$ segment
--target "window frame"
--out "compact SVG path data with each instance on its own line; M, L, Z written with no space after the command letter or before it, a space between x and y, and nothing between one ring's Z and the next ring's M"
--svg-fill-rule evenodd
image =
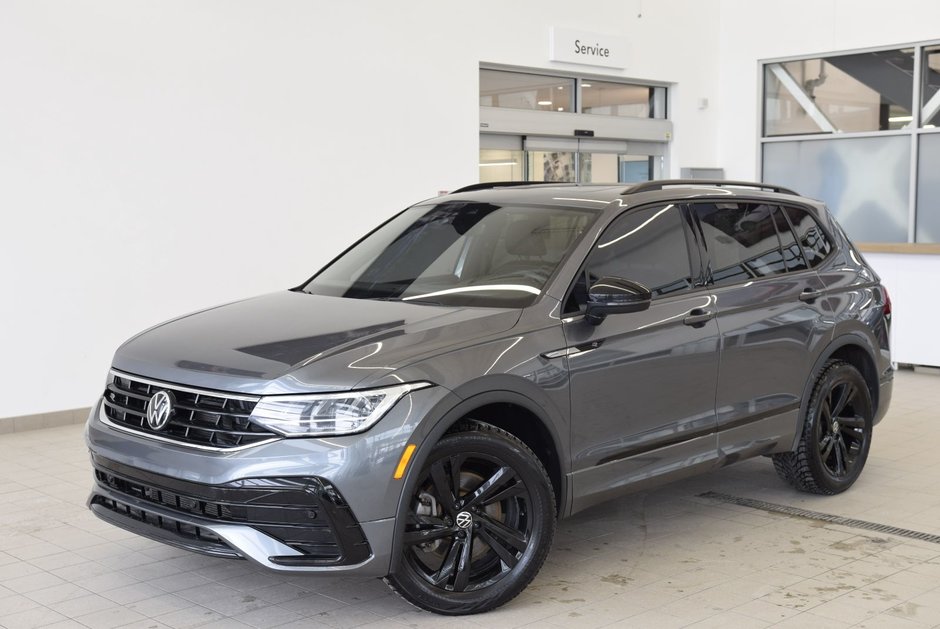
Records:
M934 247L938 245L929 241L918 241L916 228L918 213L930 211L923 202L918 206L920 159L920 137L940 133L940 124L928 126L929 120L924 121L924 85L927 75L926 55L930 49L940 47L940 38L913 42L903 42L880 46L832 51L818 51L814 53L772 58L759 59L759 76L757 89L758 113L755 127L758 149L757 175L759 181L764 181L765 146L771 143L822 140L900 136L908 138L910 143L910 182L908 189L907 237L904 251L917 252L916 247ZM765 94L767 66L790 62L905 49L913 50L914 68L913 75L912 121L902 129L858 132L816 133L770 136L765 134L766 106ZM787 185L787 181L777 181L782 184Z

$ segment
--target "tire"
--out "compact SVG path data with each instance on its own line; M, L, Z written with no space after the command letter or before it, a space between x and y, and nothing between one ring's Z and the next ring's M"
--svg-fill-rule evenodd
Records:
M834 360L826 363L814 386L796 451L773 455L774 466L779 476L800 491L828 495L840 493L851 487L861 473L867 459L871 443L873 419L873 407L869 390L865 379L855 367L843 361Z
M446 615L460 615L484 612L503 605L521 593L539 571L549 551L555 528L555 500L551 483L541 462L527 446L511 434L488 424L473 421L464 423L455 432L447 434L434 447L420 473L412 495L400 517L406 518L396 569L385 581L410 603L429 611Z

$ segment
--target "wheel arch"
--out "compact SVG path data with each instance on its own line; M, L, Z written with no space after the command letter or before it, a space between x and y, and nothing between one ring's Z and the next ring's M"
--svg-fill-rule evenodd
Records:
M398 502L397 513L403 513L419 479L420 474L433 448L442 437L459 426L462 421L472 419L490 424L509 432L522 441L539 457L551 480L555 496L558 517L568 512L570 493L567 481L567 451L549 414L543 405L525 394L506 388L495 389L470 384L453 392L463 399L441 412L436 420L429 423L424 435L420 440L405 473ZM396 517L394 534L392 542L390 572L396 571L401 554L400 540L406 524L404 518Z
M813 366L804 388L800 408L799 419L801 423L805 420L808 405L813 388L821 373L825 364L831 360L841 360L852 365L861 373L866 382L871 397L873 414L877 415L879 400L879 378L876 364L875 353L867 337L859 331L850 331L835 338L820 354ZM791 449L795 449L801 433L798 429Z

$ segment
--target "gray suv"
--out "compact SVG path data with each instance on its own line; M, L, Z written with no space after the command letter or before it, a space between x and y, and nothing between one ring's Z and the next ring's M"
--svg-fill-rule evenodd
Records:
M100 518L150 538L216 557L243 558L280 573L382 575L408 601L436 613L464 614L486 611L511 600L533 579L548 554L557 520L608 499L759 455L770 456L779 475L799 490L832 495L851 487L865 465L874 426L889 406L893 374L888 344L891 301L876 276L823 205L781 188L758 183L673 180L632 185L479 184L415 205L386 221L300 286L179 317L135 336L117 350L103 395L88 420L87 435L96 481L87 504Z

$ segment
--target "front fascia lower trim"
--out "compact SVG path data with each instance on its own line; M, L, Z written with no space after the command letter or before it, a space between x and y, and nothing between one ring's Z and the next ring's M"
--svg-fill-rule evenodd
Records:
M97 495L108 497L130 505L137 509L169 519L209 530L217 535L238 555L267 569L279 572L347 572L359 569L370 563L376 557L372 552L366 559L356 564L327 566L292 566L288 567L272 562L269 558L279 556L294 557L304 557L304 554L247 525L237 525L218 523L203 519L184 515L126 495L116 493L109 489L96 485L92 492L92 499ZM140 535L192 551L212 555L206 551L186 545L167 536L158 536L144 528L131 525L129 519L92 509L95 515L115 525ZM215 553L214 556L232 557L222 553Z
M375 554L371 553L366 559L356 564L340 565L325 565L311 566L278 564L270 559L274 557L292 557L303 558L305 555L254 529L249 526L222 524L202 525L212 531L240 553L247 559L267 569L279 572L348 572L356 570L364 566L373 560Z

